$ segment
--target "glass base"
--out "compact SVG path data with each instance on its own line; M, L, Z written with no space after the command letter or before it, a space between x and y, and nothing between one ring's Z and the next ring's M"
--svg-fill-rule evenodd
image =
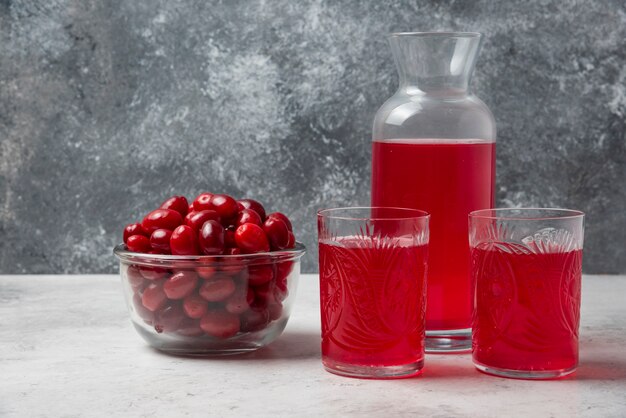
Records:
M219 339L206 336L192 337L181 336L176 334L164 333L159 334L145 325L132 322L135 328L140 336L153 348L168 354L180 356L202 357L225 356L249 353L265 346L274 341L283 331L287 323L287 318L270 323L266 328L259 331L242 333L226 339Z
M426 330L425 349L426 353L432 354L443 353L458 353L471 351L472 343L471 328L466 329L452 330Z
M340 376L365 379L396 379L414 377L421 373L424 365L424 359L406 365L388 366L375 366L357 365L338 362L324 356L322 361L326 371Z
M543 380L548 379L557 379L568 375L572 373L577 369L576 365L570 368L566 369L546 371L526 371L506 369L495 367L487 366L474 361L474 365L478 370L487 374L501 377L517 379Z

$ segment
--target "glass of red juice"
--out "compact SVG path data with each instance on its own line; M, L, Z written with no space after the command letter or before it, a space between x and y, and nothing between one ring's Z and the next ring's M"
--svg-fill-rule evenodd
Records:
M429 213L415 209L380 207L331 208L318 212L320 291L320 303L322 330L322 362L327 371L343 376L378 379L408 377L420 374L424 364L424 353L427 263L429 235Z
M512 209L490 209L475 211L469 214L469 239L471 251L471 265L475 304L472 325L472 352L474 365L481 371L497 376L527 379L550 379L565 376L575 371L578 365L578 347L584 226L584 213L575 210L543 208L516 208Z

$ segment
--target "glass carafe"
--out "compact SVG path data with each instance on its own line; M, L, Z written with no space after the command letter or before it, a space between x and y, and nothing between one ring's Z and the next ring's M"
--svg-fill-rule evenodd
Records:
M378 109L373 128L372 206L389 206L413 208L428 211L431 216L426 330L426 352L445 352L464 351L471 348L471 320L473 305L468 236L468 213L474 210L492 208L494 203L496 130L493 116L485 104L470 92L469 84L482 37L479 33L451 33L396 33L391 35L390 42L400 81L398 91Z

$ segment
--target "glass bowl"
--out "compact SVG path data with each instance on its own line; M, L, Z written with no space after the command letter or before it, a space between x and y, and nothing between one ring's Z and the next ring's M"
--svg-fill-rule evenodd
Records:
M133 325L141 336L150 346L165 352L182 355L222 355L249 352L269 344L279 336L286 326L294 300L300 271L300 258L305 252L305 246L298 242L293 249L246 255L184 256L136 253L128 251L124 244L117 245L113 252L119 259L123 290Z

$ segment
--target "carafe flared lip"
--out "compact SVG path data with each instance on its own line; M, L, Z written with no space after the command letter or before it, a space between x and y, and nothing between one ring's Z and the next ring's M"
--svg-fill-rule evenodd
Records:
M391 37L442 37L453 38L478 38L482 37L482 34L478 32L469 32L437 31L432 32L396 32L389 35Z

